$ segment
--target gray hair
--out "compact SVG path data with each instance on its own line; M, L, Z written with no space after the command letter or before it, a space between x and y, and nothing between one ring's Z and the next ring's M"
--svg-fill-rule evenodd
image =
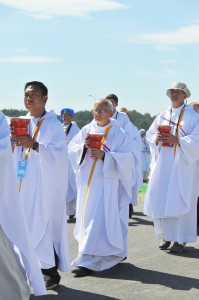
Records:
M113 104L112 103L109 99L103 98L98 100L94 103L94 107L96 105L104 105L108 107L110 111L114 112L113 111Z

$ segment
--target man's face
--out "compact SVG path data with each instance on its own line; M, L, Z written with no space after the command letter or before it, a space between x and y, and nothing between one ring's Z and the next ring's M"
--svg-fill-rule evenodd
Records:
M27 110L31 112L40 111L44 110L46 102L48 97L47 96L43 96L41 91L38 86L32 85L31 85L27 87L24 93L24 103Z
M109 121L112 115L112 111L110 111L109 107L107 105L101 104L97 104L93 106L95 107L94 108L93 112L94 118L99 126L105 126Z
M66 111L64 111L62 115L62 120L65 125L67 125L72 121L73 117Z
M186 95L183 91L176 89L171 89L170 92L171 95L170 98L172 102L172 106L175 107L181 107L179 106L183 105L184 101L186 97Z

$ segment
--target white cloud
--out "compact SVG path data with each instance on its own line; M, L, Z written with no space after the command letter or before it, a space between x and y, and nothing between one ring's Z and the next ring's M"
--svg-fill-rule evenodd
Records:
M47 19L52 18L59 16L69 16L82 17L87 15L92 12L107 10L111 10L124 9L128 6L113 0L0 0L0 3L14 8L37 18Z
M58 62L61 60L54 58L42 56L14 56L12 57L0 57L0 63L11 63L9 62L16 63L34 64L49 63L53 63Z
M147 34L142 34L137 36L132 39L133 42L153 45L156 49L161 50L165 50L169 51L173 50L178 46L186 45L190 44L199 43L199 25L194 25L190 26L186 26L174 31L157 33Z

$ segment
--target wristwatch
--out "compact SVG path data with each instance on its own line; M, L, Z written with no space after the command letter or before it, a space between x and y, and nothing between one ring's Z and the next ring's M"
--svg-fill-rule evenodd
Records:
M39 144L36 140L33 144L32 148L33 150L37 150L39 146Z

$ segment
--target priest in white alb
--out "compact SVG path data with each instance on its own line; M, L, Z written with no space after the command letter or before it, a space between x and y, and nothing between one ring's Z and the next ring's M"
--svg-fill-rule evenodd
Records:
M5 300L29 300L30 292L29 284L33 287L35 295L41 295L46 293L43 277L40 269L38 260L31 241L20 198L18 192L10 140L10 131L5 116L0 111L0 192L0 275L0 299Z
M18 180L19 190L32 241L40 262L47 289L51 289L55 287L59 284L61 277L58 271L68 271L70 266L69 255L67 231L67 224L65 216L65 205L68 182L68 167L67 142L61 125L54 111L47 112L45 107L48 97L48 89L43 83L36 81L26 83L24 90L24 103L26 108L29 112L26 117L30 118L29 131L27 136L15 136L15 128L11 128L14 140L14 158Z
M106 96L106 99L108 99L112 102L113 108L113 113L112 118L117 120L120 126L125 132L130 144L131 144L132 148L133 155L135 160L136 176L136 180L133 189L132 197L131 202L129 205L129 218L131 218L133 214L133 206L136 206L138 203L138 194L141 187L143 183L142 170L142 163L141 150L142 144L140 135L138 129L130 120L128 111L124 108L119 111L117 110L118 102L118 97L114 94L110 94Z
M145 199L144 208L144 213L153 218L156 236L159 239L163 239L159 247L162 251L168 249L172 252L176 253L180 253L184 251L186 243L192 242L196 242L197 233L196 230L196 218L198 190L197 167L197 162L199 158L199 115L193 110L191 106L186 104L185 99L191 96L191 94L185 83L178 82L173 84L166 92L171 101L170 105L166 111L158 115L149 129L146 136L150 144L152 151L152 156L151 177ZM166 133L161 131L167 128L159 125L171 125L170 132ZM174 244L169 248L172 242Z
M77 198L77 219L74 232L74 235L79 244L78 251L78 257L74 260L72 264L75 268L72 272L78 276L86 276L90 274L94 271L101 271L110 268L125 259L127 255L128 206L132 196L132 190L136 180L135 172L135 159L132 152L132 148L124 132L120 127L117 120L111 119L113 108L111 101L107 99L101 99L95 103L93 112L94 118L92 122L82 128L69 144L69 155L77 177L77 185L78 189ZM94 133L102 136L101 142L93 142L89 135Z

